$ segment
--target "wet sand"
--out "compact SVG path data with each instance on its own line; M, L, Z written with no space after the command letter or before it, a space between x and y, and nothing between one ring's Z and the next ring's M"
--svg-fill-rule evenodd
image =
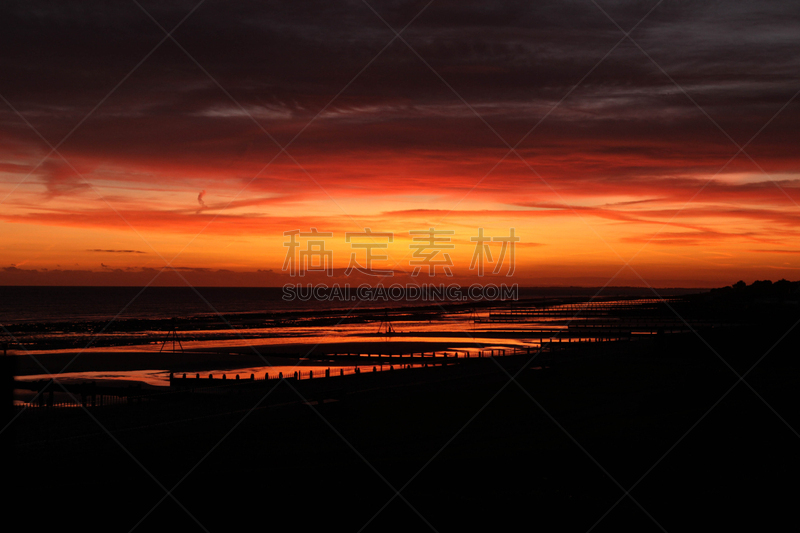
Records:
M181 372L199 371L228 364L245 366L264 365L264 358L254 355L232 355L210 352L161 353L140 351L125 352L88 351L83 353L77 352L69 352L53 354L19 355L9 356L14 358L16 366L16 375L21 376L47 373L105 371L129 371L161 369L166 371ZM266 357L268 364L279 365L291 364L295 359L271 355Z
M94 350L52 353L20 354L10 355L16 366L16 374L20 376L67 372L160 370L176 372L196 372L210 369L225 368L229 369L266 366L290 366L316 363L303 361L309 358L326 354L400 354L440 352L451 350L472 351L493 346L500 347L513 346L499 341L490 345L471 341L455 342L419 342L385 341L381 342L340 342L321 345L311 344L272 344L228 346L198 350L189 349L182 353L150 351L118 351ZM328 360L329 366L336 366L336 360Z

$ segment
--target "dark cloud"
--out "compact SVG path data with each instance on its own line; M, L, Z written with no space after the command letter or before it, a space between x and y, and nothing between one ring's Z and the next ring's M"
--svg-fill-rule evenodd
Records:
M362 69L393 37L393 33L361 2L334 3L317 1L278 5L252 1L230 4L205 2L174 33L179 43L235 97L270 126L286 121L306 122ZM624 35L591 1L557 1L545 2L435 2L402 34L418 53L472 104L490 104L514 116L522 105L533 107L558 100ZM160 42L165 34L133 3L83 2L78 6L56 2L6 2L0 28L6 52L0 62L4 74L0 90L35 123L68 127L87 112ZM787 100L798 79L798 11L785 2L761 2L755 10L750 2L736 1L720 3L663 2L632 34L645 50L705 105L727 109L744 105L748 113ZM97 112L95 120L112 121L137 118L205 117L209 123L239 114L218 87L179 48L171 41L163 42ZM339 98L336 109L414 105L445 106L460 103L446 86L398 39ZM569 100L578 107L604 98L630 109L659 111L653 105L653 94L675 94L671 82L631 43L625 40L585 82L584 89ZM426 2L372 2L376 11L398 30L411 20ZM656 2L599 2L624 30L634 25ZM142 3L168 31L191 10L194 2ZM614 105L599 114L614 116ZM377 117L361 116L368 123ZM670 104L681 106L680 97Z
M199 205L199 207L196 212L198 215L202 210L207 209L207 206L204 201L204 197L207 191L203 190L198 194L197 199L197 201Z
M34 269L20 269L15 266L10 266L8 267L3 267L2 270L7 273L38 273L38 270Z
M87 251L91 252L104 253L118 253L127 254L131 253L136 254L143 254L147 252L136 250L120 250L100 249L88 249Z

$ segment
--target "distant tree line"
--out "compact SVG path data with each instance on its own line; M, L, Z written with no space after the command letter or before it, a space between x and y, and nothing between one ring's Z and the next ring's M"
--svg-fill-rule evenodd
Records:
M773 283L771 280L758 280L749 285L741 280L731 286L724 287L710 290L710 294L713 300L722 299L751 300L761 300L765 299L788 302L797 301L800 296L800 281L790 281L782 279Z

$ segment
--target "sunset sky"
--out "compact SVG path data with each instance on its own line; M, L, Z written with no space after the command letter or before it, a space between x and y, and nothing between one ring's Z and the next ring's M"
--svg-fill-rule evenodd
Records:
M161 2L142 0L109 2L5 1L0 10L0 284L146 285L167 265L177 269L160 275L157 284L244 285L281 285L290 279L281 269L287 253L285 231L317 229L334 235L326 239L338 280L354 251L344 233L371 230L395 235L376 268L396 270L395 282L405 280L413 268L410 230L453 230L451 255L456 279L467 279L479 227L489 236L519 235L513 280L523 285L590 285L717 286L758 279L800 279L800 28L800 8L792 2L705 2L647 1L461 2L447 1ZM496 260L501 244L489 245Z

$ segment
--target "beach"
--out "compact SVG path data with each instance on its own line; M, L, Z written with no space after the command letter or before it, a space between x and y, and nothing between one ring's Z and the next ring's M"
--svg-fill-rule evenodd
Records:
M332 332L329 325L302 326L306 335L285 342L273 326L266 342L194 339L175 352L154 344L76 351L67 349L6 357L23 369L16 379L43 379L39 363L52 372L73 371L57 385L44 378L40 400L17 406L5 445L14 444L15 507L32 510L37 506L27 495L53 491L60 495L47 503L58 517L85 503L111 512L122 529L182 528L243 529L271 523L277 514L300 529L321 529L332 523L354 529L508 529L531 520L541 529L567 531L676 528L690 520L706 528L730 526L726 509L737 506L736 523L771 528L783 523L793 508L775 487L785 476L800 472L791 426L800 422L793 391L800 368L794 354L800 340L789 328L794 304L737 304L705 295L667 301L650 299L522 305L490 308L458 329L449 313L446 320L392 322L404 336L375 337L380 322L352 324L352 330ZM49 390L57 391L55 403L71 395L61 408L47 406ZM746 386L757 389L781 417L775 416ZM683 328L667 314L669 305L686 318ZM563 336L560 342L543 342L542 330ZM748 386L736 382L749 367ZM66 479L78 492L62 491ZM472 338L452 336L456 332L471 331ZM658 516L658 526L639 506Z
M317 396L289 382L258 392L198 398L193 403L135 404L119 413L96 411L97 422L75 409L62 422L71 425L62 438L46 430L48 418L30 419L16 429L38 435L16 455L25 475L15 478L23 501L14 500L20 510L30 508L30 495L50 490L62 494L47 505L62 517L79 505L96 506L114 514L117 525L128 530L144 518L141 528L192 527L195 518L212 529L244 529L272 522L277 513L301 529L317 529L333 522L356 530L368 524L378 530L424 527L427 520L439 531L458 531L467 528L511 528L527 520L546 530L583 531L602 519L603 530L652 529L654 523L624 494L731 385L731 375L701 344L684 335L662 346L640 345L648 355L625 349L563 362L543 371L520 368L527 360L503 360L505 372L486 359L477 374L464 375L456 366L422 369L426 376L390 386L373 381L364 387ZM688 441L683 443L650 473L631 495L669 530L689 521L709 528L730 524L726 509L737 506L736 523L779 528L794 507L782 500L773 483L799 470L795 442L777 418L767 416L747 391L740 390ZM786 411L792 396L786 366L777 365L752 381L794 424L797 411ZM712 343L719 350L742 342L741 338ZM67 479L78 491L59 491Z

